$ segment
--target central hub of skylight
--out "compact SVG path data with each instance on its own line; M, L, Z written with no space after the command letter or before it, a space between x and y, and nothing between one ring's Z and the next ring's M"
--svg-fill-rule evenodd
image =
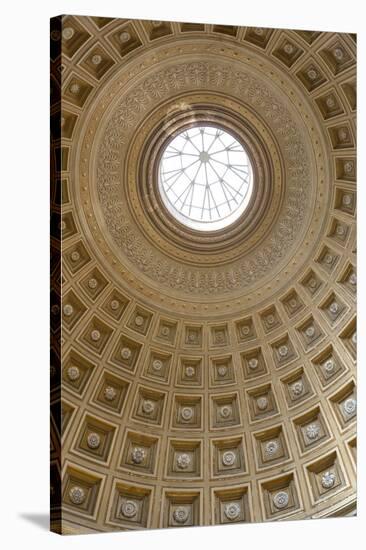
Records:
M215 126L199 126L183 131L172 139L166 146L161 158L159 169L159 188L162 199L167 209L177 220L190 228L202 231L215 231L230 225L242 215L248 205L253 189L253 173L250 160L242 144L230 132Z
M210 156L208 152L206 151L202 151L199 156L201 164L203 161L204 163L209 161L210 160Z

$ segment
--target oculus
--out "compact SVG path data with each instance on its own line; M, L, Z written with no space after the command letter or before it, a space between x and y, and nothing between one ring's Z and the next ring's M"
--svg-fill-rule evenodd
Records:
M171 215L189 228L201 231L214 231L222 229L235 222L244 212L250 200L253 189L253 173L250 160L242 144L230 133L217 126L200 126L183 130L166 145L161 157L159 169L159 189L164 204Z

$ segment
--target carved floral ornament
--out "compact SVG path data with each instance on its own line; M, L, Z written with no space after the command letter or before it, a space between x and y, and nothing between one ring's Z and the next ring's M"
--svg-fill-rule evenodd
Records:
M236 457L236 453L233 451L225 451L222 456L222 462L224 466L231 466L235 463Z
M144 461L146 454L146 453L144 449L140 447L134 447L131 453L131 458L134 464L140 464Z
M121 506L121 514L125 517L129 519L134 517L137 515L138 511L138 507L136 503L134 501L130 500L126 500Z
M187 507L183 506L178 506L173 512L173 517L176 522L180 524L185 524L189 517L189 510Z
M240 517L241 509L239 503L233 502L234 503L229 503L225 505L224 509L224 513L226 517L228 520L233 521L239 518Z
M288 491L280 491L273 495L273 502L275 507L280 510L285 508L288 506L289 500L289 496L287 492Z
M186 469L190 466L191 462L191 457L186 453L182 453L178 455L177 460L177 464L178 468L185 470Z
M98 217L102 216L109 232L108 246L112 248L116 258L123 259L124 268L137 269L148 284L159 285L159 290L169 293L173 291L192 295L199 294L214 298L225 294L238 292L257 283L268 275L294 244L300 233L298 228L309 221L305 215L308 202L311 198L311 187L318 178L311 178L315 166L307 143L309 128L303 128L304 118L300 120L296 111L281 101L275 86L269 87L263 76L258 77L257 70L244 71L244 64L232 65L190 62L168 67L146 78L141 77L128 95L119 94L119 100L109 112L109 117L103 126L103 135L96 127L99 145L97 163L92 176L98 175L93 192L97 194L100 206ZM230 255L230 267L193 268L162 253L162 249L169 249L170 243L157 239L158 250L154 250L149 237L153 235L154 230L141 209L137 207L138 197L125 197L120 175L123 171L131 182L135 174L124 172L126 157L131 139L143 143L146 135L140 130L136 133L139 123L149 119L147 115L156 101L165 101L192 88L199 90L204 87L231 95L232 99L223 98L218 110L238 101L250 105L248 124L254 125L263 123L255 114L256 108L264 113L264 135L268 132L267 127L276 133L277 143L265 142L264 147L271 158L275 158L279 151L287 168L286 179L286 192L283 198L277 223L259 249L254 248L233 262ZM134 222L136 213L140 218L139 223L148 229L142 234ZM282 177L277 163L273 168L276 179ZM97 225L92 221L94 234L99 231ZM234 248L236 256L241 255L240 248ZM217 263L218 257L211 256L211 261ZM131 208L137 209L132 217ZM89 180L87 170L84 177ZM89 154L85 148L82 153ZM189 51L188 43L185 48Z
M84 502L86 497L84 489L80 487L74 486L70 489L69 493L69 497L72 503L76 505L80 505Z
M107 386L104 391L104 396L107 401L114 401L117 395L117 392L115 388L111 386Z
M87 440L88 447L91 449L97 449L100 445L101 439L100 441L100 436L96 433L93 432L88 435Z

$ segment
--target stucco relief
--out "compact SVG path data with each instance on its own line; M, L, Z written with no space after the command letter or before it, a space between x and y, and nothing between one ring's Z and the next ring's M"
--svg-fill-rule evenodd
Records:
M314 160L309 149L302 124L278 97L263 81L233 67L217 64L193 62L176 65L144 79L126 96L117 103L107 124L98 148L97 179L98 195L106 226L115 243L131 263L156 283L169 289L192 295L217 296L241 290L258 281L284 259L295 243L299 241L306 231L308 221L306 215L309 203L313 198L315 182L312 177ZM286 167L285 195L277 223L260 247L228 267L199 269L175 261L151 247L133 219L121 192L123 161L129 136L157 101L167 100L175 93L193 88L213 88L239 97L260 112L273 133L279 145Z

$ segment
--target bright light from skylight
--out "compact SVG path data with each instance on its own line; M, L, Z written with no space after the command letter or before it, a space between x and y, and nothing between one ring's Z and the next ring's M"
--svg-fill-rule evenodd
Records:
M248 156L243 147L233 135L223 129L212 126L199 126L183 131L169 142L161 158L159 173L159 188L164 203L169 212L179 221L189 227L201 231L209 231L221 229L231 224L241 216L248 204L252 193L253 183L252 167Z

